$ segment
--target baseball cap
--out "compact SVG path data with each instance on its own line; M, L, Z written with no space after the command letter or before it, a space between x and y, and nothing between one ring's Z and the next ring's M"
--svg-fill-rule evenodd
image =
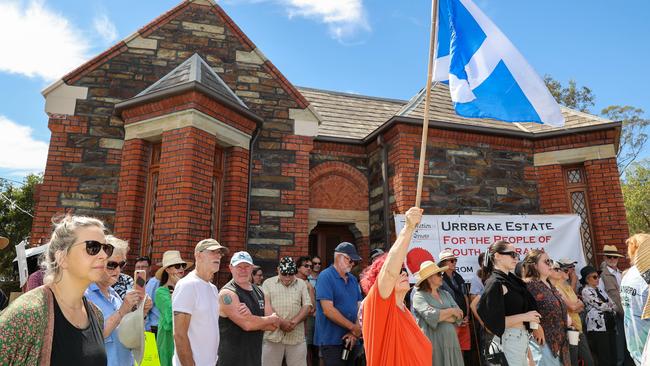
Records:
M281 274L286 275L293 275L297 273L297 268L296 264L292 258L290 257L283 257L280 261L279 266L279 270Z
M342 242L335 247L335 252L342 253L348 255L352 261L359 261L362 259L361 258L358 254L355 247L352 243L346 242Z
M228 253L228 249L220 244L219 242L214 239L210 238L208 239L204 239L198 242L195 248L195 252L201 252L207 250L221 250L224 254Z
M241 251L234 253L231 259L230 264L230 265L235 266L236 266L241 263L247 263L252 265L254 264L252 258L248 252L244 251Z

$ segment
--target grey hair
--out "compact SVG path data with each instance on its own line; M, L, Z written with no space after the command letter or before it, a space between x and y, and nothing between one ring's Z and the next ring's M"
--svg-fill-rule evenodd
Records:
M113 245L114 249L112 256L122 256L126 257L127 254L129 250L129 247L128 242L122 239L116 237L112 235L106 235L106 238L107 244Z
M46 271L44 278L44 283L50 283L60 280L61 273L57 259L57 253L62 252L66 255L77 239L77 235L76 231L81 228L92 227L96 227L106 232L105 225L99 219L83 216L67 215L59 219L53 219L53 231L48 243L49 247L43 259L42 265Z

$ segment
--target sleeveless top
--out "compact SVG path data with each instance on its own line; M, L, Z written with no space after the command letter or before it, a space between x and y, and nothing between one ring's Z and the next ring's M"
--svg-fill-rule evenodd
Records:
M107 355L105 350L102 332L99 322L85 297L83 297L83 301L89 320L89 325L84 329L78 329L67 320L61 310L55 296L53 297L54 309L54 327L51 358L51 365L107 365Z
M261 354L264 331L260 330L254 331L245 331L241 328L229 318L219 316L219 322L220 340L217 366L235 365L242 366L257 366L261 365ZM252 290L246 290L237 285L232 279L222 289L226 289L236 293L240 302L245 304L254 316L264 316L264 295L261 289L252 283Z

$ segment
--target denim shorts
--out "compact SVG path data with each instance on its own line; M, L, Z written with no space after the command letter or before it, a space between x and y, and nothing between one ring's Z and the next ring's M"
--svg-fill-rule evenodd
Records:
M529 335L526 329L512 328L506 328L501 338L494 336L492 343L494 345L502 350L508 362L508 366L528 366L527 355L528 351Z

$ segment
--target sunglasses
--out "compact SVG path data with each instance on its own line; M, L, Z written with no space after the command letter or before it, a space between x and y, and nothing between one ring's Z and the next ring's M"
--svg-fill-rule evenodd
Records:
M319 266L322 264L319 262L313 262L313 266Z
M175 264L168 267L172 267L178 270L180 269L184 269L188 266L187 265L186 263L179 263Z
M595 279L599 279L599 275L597 274L595 274L590 276L587 278Z
M617 259L620 257L616 256L606 256L607 259Z
M511 258L515 259L519 259L519 254L517 252L513 251L505 251L501 252L496 252L502 255L510 256Z
M345 255L344 254L344 258L348 261L349 264L353 264L356 262L352 260L349 256Z
M110 270L115 270L118 266L121 270L126 264L126 261L117 262L115 261L110 261L106 263L106 268Z
M312 265L308 264L303 264L302 267L307 268L312 268Z
M446 262L453 263L457 263L457 259L455 258L451 258L453 259L447 259Z
M96 256L102 249L109 258L113 253L114 247L109 244L105 244L95 240L87 240L77 243L73 244L73 246L80 244L85 244L86 253L90 256Z

